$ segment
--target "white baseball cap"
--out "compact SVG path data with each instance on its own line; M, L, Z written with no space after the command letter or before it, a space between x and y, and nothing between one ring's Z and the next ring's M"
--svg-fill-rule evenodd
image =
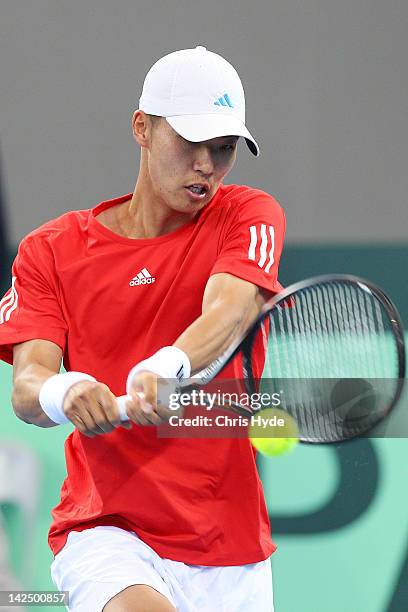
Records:
M258 144L245 126L245 99L243 87L239 75L231 64L219 55L208 50L202 46L198 46L194 49L185 49L168 54L157 61L146 75L138 108L149 114L164 117L175 131L188 141L199 142L222 136L240 136L244 137L250 150L256 156L260 155Z

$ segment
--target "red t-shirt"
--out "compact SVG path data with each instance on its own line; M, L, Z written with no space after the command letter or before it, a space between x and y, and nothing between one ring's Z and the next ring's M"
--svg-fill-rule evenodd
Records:
M93 209L69 212L33 231L21 242L12 272L12 287L0 303L0 358L12 364L12 345L33 339L46 339L60 346L64 353L64 368L88 373L108 385L115 395L124 395L126 378L131 367L163 346L170 345L201 313L203 293L209 277L216 273L229 273L274 292L281 288L277 280L278 264L283 244L285 221L282 209L270 195L247 186L221 185L216 194L195 220L168 234L153 239L133 239L120 236L102 225L95 217L102 211L128 201L132 194L100 204ZM162 557L192 564L217 566L253 563L267 558L276 548L271 540L268 514L255 461L255 452L248 439L164 439L157 436L156 428L133 426L130 431L120 427L104 435L88 438L75 429L65 442L67 476L62 486L60 503L53 509L49 543L54 555L64 546L68 533L100 525L111 525L134 531Z

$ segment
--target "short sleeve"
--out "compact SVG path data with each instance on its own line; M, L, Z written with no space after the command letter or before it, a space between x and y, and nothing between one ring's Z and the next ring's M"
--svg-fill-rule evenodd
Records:
M21 243L12 267L12 278L11 287L0 301L0 359L12 364L13 360L13 345L33 339L43 339L56 343L64 351L66 343L67 327L58 297L57 282L53 273L53 257L43 246L35 244L37 240L25 238Z
M279 292L283 288L278 281L278 268L283 246L286 224L283 210L273 197L263 192L253 190L254 194L242 204L231 207L230 212L230 218L226 225L219 254L211 273L229 273L275 293Z

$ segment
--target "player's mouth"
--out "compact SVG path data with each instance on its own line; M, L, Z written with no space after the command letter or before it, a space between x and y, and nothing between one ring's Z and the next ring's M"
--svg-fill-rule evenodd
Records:
M190 196L193 201L203 201L206 196L209 193L210 189L209 185L205 183L195 183L185 187L186 191L188 192Z

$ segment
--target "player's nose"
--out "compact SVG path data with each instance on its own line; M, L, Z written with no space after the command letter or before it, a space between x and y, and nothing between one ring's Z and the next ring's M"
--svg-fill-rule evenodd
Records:
M194 147L194 151L193 170L197 172L201 172L202 174L209 175L214 171L214 162L211 149L206 145L202 143L197 143L197 147Z

